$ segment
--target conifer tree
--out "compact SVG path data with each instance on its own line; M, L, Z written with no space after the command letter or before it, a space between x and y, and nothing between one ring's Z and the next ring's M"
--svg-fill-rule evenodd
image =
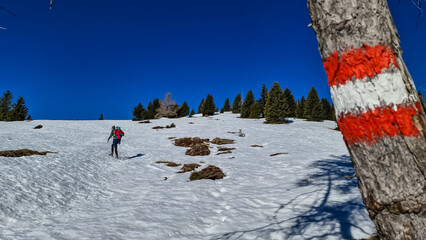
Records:
M285 123L286 121L286 115L284 107L283 92L278 82L274 82L274 83L269 92L268 95L265 107L265 123Z
M178 113L178 117L183 117L187 116L190 112L190 109L186 101L184 101L184 102L180 107L180 108L177 113Z
M254 96L252 90L249 90L246 95L245 99L241 107L241 113L240 117L243 118L248 118L250 115L251 106L254 102L255 101Z
M240 113L242 103L241 103L242 101L241 96L239 93L234 99L231 110L233 114L234 113Z
M315 105L315 104L320 102L320 100L316 91L314 87L312 87L308 94L305 105L304 111L304 115L307 120L313 120L312 115L313 108Z
M13 96L12 94L8 89L0 99L0 121L7 121L9 118L10 111L12 104Z
M138 121L143 120L146 115L147 115L147 111L140 102L136 107L134 107L132 112L134 117L132 120L134 121Z
M147 111L147 113L145 119L155 119L155 117L157 113L157 109L161 107L160 104L160 100L157 98L148 104Z
M217 106L216 105L215 112L219 112L219 110Z
M104 119L102 112L99 118L99 120L104 120Z
M320 102L321 102L322 108L324 112L324 115L323 120L333 120L333 112L332 107L329 102L326 98L322 98Z
M225 102L224 103L223 108L222 108L224 112L232 111L231 110L230 102L229 98L226 98Z
M32 121L32 119L31 115L27 115L29 116L25 119L28 121Z
M7 120L12 121L24 121L26 118L28 114L28 109L25 105L25 102L22 96L20 96L17 100L15 104L13 104Z
M322 121L324 119L325 113L320 102L315 102L313 107L312 110L310 118L311 121Z
M265 85L266 84L263 84L260 96L259 102L261 109L261 116L264 117L264 109L265 107L268 94L268 90Z
M304 96L303 95L299 101L298 100L296 111L296 117L302 119L306 117L304 117L304 113L305 103L306 101Z
M289 88L286 88L284 91L283 95L284 99L284 106L287 118L288 117L292 117L292 118L296 117L296 102Z
M209 116L214 115L214 114L216 107L214 103L214 101L212 95L208 94L202 106L202 115L205 116Z
M194 109L192 109L190 113L189 117L192 117L195 113Z
M202 98L200 105L199 105L197 113L200 114L202 114L203 108L203 107L205 100L206 99Z
M259 101L256 100L251 106L250 109L250 113L249 118L260 118L261 114L261 106L259 102Z

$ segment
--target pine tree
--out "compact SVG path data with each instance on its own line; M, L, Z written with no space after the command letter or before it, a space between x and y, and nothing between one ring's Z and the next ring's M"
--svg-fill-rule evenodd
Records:
M283 96L283 92L278 82L274 82L274 83L268 94L268 95L265 107L265 119L266 119L265 123L284 123L286 122L286 118L284 106Z
M241 96L239 93L234 99L231 110L233 114L234 113L240 113L242 103L241 103L242 101Z
M256 100L252 105L251 105L249 118L260 118L261 114L261 106L259 102L259 101Z
M16 103L12 105L12 109L10 111L8 115L9 115L7 120L12 121L24 121L26 118L28 114L28 110L26 106L25 107L25 102L22 96L20 96L16 102Z
M232 111L231 110L230 102L229 98L226 98L225 102L224 103L223 108L222 108L224 112Z
M241 113L240 117L243 118L248 118L250 115L251 106L254 102L255 101L254 96L252 90L249 90L246 95L245 99L241 107Z
M31 115L27 115L29 116L25 119L28 121L32 121L32 119Z
M10 111L12 104L13 97L12 93L9 90L5 93L4 93L3 97L0 98L0 121L7 121L9 117Z
M192 109L190 113L189 117L193 117L193 116L195 113L194 109Z
M178 115L178 117L184 117L186 116L190 113L190 109L186 101L184 101L184 102L180 107L180 108L177 113Z
M265 85L266 84L263 84L260 96L259 102L261 109L261 116L264 117L264 109L265 107L268 94L268 90Z
M203 108L203 107L205 100L206 99L202 98L200 105L199 105L197 113L200 114L202 114Z
M322 121L324 118L325 113L320 102L315 102L314 106L313 106L310 118L311 121Z
M144 119L144 118L147 114L146 115L147 110L145 109L141 103L140 103L135 107L134 107L132 112L134 117L132 120L135 121L139 121Z
M214 101L212 95L208 94L203 104L202 113L203 116L209 116L214 115L214 114L216 107L214 103Z
M308 96L306 100L304 112L304 115L307 120L313 120L312 115L313 108L318 101L319 104L320 100L316 91L314 87L312 87L308 94Z
M296 111L296 117L302 119L306 117L304 117L304 113L305 103L306 101L304 96L303 95L299 101L298 100Z
M332 107L329 102L326 98L322 98L320 102L321 102L322 108L324 111L324 116L323 120L333 120L333 114Z
M145 119L155 119L156 113L157 113L157 109L160 108L160 100L157 98L148 104L147 111L147 113L145 117Z
M99 120L104 120L104 119L102 112L99 118Z
M292 118L296 117L296 102L291 92L287 87L284 91L283 95L284 99L284 106L287 118L288 117L292 117Z
M215 112L219 112L219 110L217 106L216 105Z

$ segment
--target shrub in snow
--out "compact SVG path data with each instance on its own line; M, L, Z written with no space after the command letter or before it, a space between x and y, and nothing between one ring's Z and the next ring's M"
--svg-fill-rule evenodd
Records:
M14 150L0 151L0 156L7 157L18 157L36 155L45 155L48 153L55 153L50 151L40 152L36 151L27 149L22 149L18 150Z
M237 149L235 148L228 148L224 147L220 147L219 146L218 151L231 151Z
M234 140L228 139L222 139L217 137L213 139L212 142L214 144L222 145L225 144L233 144L234 142Z
M188 137L184 137L186 138L180 138L175 140L175 146L190 147L195 146L193 145L204 144L205 142L209 142L209 139L201 139L197 137L192 138Z
M210 151L208 146L204 144L199 144L192 146L191 149L188 149L185 154L187 155L194 156L205 156L210 154Z
M209 166L205 168L198 172L195 172L191 173L190 177L190 181L205 179L212 179L210 180L222 179L226 176L222 171L221 169L215 166L211 165L209 165Z
M181 166L182 164L175 163L170 161L158 161L155 163L164 163L167 165L165 166L174 167Z
M152 123L148 120L143 120L145 121L140 121L139 124L141 124Z
M166 126L166 128L174 128L177 126L173 123L171 123L171 124Z
M192 171L201 166L201 165L194 163L190 163L192 164L184 164L184 166L180 169L182 170L176 173L183 173Z
M44 126L40 125L38 125L33 128L35 129L40 129Z

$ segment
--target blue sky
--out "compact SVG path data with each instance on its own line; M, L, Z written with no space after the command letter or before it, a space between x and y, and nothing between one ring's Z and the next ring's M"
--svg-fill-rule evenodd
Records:
M49 10L49 0L3 0L0 5L14 12L16 17L0 11L0 26L8 28L0 31L0 93L10 90L16 97L23 95L33 119L47 119L84 120L97 119L101 113L108 119L132 119L132 108L140 102L145 106L155 98L163 98L165 93L170 92L178 104L187 101L191 108L197 108L202 98L209 94L213 95L215 103L221 108L227 97L232 101L239 92L245 94L250 88L258 99L262 84L270 88L276 80L283 88L289 87L296 99L306 95L313 85L321 96L330 99L329 89L319 53L316 38L312 29L307 27L310 22L306 1L302 0L285 1L281 0L254 1L248 0L138 0L90 0L55 0L53 11ZM410 0L389 0L389 5L401 38L405 61L418 89L426 94L426 21L421 22L416 30L418 11Z

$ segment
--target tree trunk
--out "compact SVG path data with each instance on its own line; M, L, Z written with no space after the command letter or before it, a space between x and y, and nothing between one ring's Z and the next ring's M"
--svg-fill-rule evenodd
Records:
M383 239L426 239L426 183L425 179L426 165L426 118L418 97L413 81L403 61L399 37L391 16L386 0L307 0L313 28L317 37L320 52L327 75L333 101L335 106L337 121L351 157L359 183L361 194L370 216L376 226L379 237Z

